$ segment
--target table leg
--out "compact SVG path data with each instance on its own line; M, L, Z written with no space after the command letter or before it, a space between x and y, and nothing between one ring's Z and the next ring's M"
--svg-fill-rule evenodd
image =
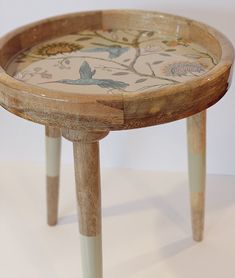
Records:
M72 141L73 141L75 171L76 187L78 206L79 226L80 232L81 252L83 272L83 278L102 278L102 251L101 218L101 199L100 176L99 147L99 140L107 135L107 132L99 132L95 133L69 131L65 132L63 130L63 136Z
M46 176L47 182L47 221L50 226L56 225L58 216L59 187L60 167L61 145L61 132L59 128L56 128L47 126L45 132L46 130L46 172L47 178Z
M206 169L206 111L204 111L188 118L187 121L188 145L188 156L189 176L189 180L191 200L192 227L193 233L193 237L195 241L201 241L203 238L204 222L205 200L205 191Z

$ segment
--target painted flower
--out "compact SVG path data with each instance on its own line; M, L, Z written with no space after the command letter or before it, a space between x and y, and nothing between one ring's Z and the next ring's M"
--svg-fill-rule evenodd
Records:
M53 43L45 45L37 49L37 54L43 56L51 56L59 54L68 53L70 53L81 49L83 47L78 44L71 43L65 42L56 42L58 43Z
M164 74L168 76L178 76L178 77L190 75L196 75L198 72L199 74L205 71L205 67L202 64L194 62L189 62L185 61L183 62L177 62L169 64L163 69Z

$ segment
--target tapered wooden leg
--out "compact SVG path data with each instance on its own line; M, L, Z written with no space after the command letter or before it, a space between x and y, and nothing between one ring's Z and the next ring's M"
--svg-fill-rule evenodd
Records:
M188 146L188 158L189 174L189 178L191 201L192 227L193 233L193 237L195 241L201 241L203 238L204 222L205 200L205 190L206 168L206 111L202 112L192 116L187 119Z
M61 133L60 129L52 127L46 126L46 162L47 196L47 219L48 225L52 226L57 224L58 212L59 190L60 165L61 147Z
M75 172L78 207L79 224L83 273L83 278L102 278L102 247L101 224L101 200L100 177L99 152L99 144L98 140L107 135L107 132L89 133L84 133L80 132L76 134L76 132L70 132L68 131L64 136L73 142L74 154Z

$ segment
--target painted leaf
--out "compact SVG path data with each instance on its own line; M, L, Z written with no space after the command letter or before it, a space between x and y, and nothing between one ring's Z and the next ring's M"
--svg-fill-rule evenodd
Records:
M80 38L79 38L75 41L85 41L91 39L91 37L82 37Z
M115 75L120 76L123 75L128 75L130 73L126 72L119 72L112 74Z
M159 55L169 57L172 55L165 53L159 53Z
M175 49L167 49L164 51L168 52L172 52L177 50Z
M129 84L121 81L117 81L109 79L102 79L98 80L98 81L97 85L103 88L119 89L123 89L127 87L128 85L129 87Z
M156 61L151 64L156 65L162 63L164 61Z
M128 42L128 39L125 37L123 37L122 40L126 42Z
M143 79L139 79L134 83L141 83L146 81L148 79L146 78L141 78Z
M126 59L122 62L127 62L131 60L132 59Z
M81 66L79 71L80 73L80 78L83 79L91 79L94 74L94 72L92 72L90 65L85 61L84 61Z
M182 56L184 56L190 58L197 59L201 58L201 56L197 54L186 54Z
M152 37L154 34L154 32L150 31L152 32L148 32L147 35L148 37Z

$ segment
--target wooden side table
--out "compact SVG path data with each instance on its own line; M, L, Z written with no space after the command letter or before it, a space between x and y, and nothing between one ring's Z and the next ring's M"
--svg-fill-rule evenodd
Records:
M23 118L45 125L48 143L48 157L55 157L48 164L48 188L49 224L54 225L57 219L60 129L65 138L73 142L79 221L84 277L89 278L102 278L101 215L101 199L99 153L99 141L111 131L138 128L166 123L187 117L188 133L189 175L191 198L193 236L198 242L203 238L205 186L206 109L217 102L226 92L229 86L233 56L233 49L229 41L220 33L212 28L198 22L176 16L154 12L123 10L107 10L72 14L48 19L20 28L0 39L0 104L7 110Z

